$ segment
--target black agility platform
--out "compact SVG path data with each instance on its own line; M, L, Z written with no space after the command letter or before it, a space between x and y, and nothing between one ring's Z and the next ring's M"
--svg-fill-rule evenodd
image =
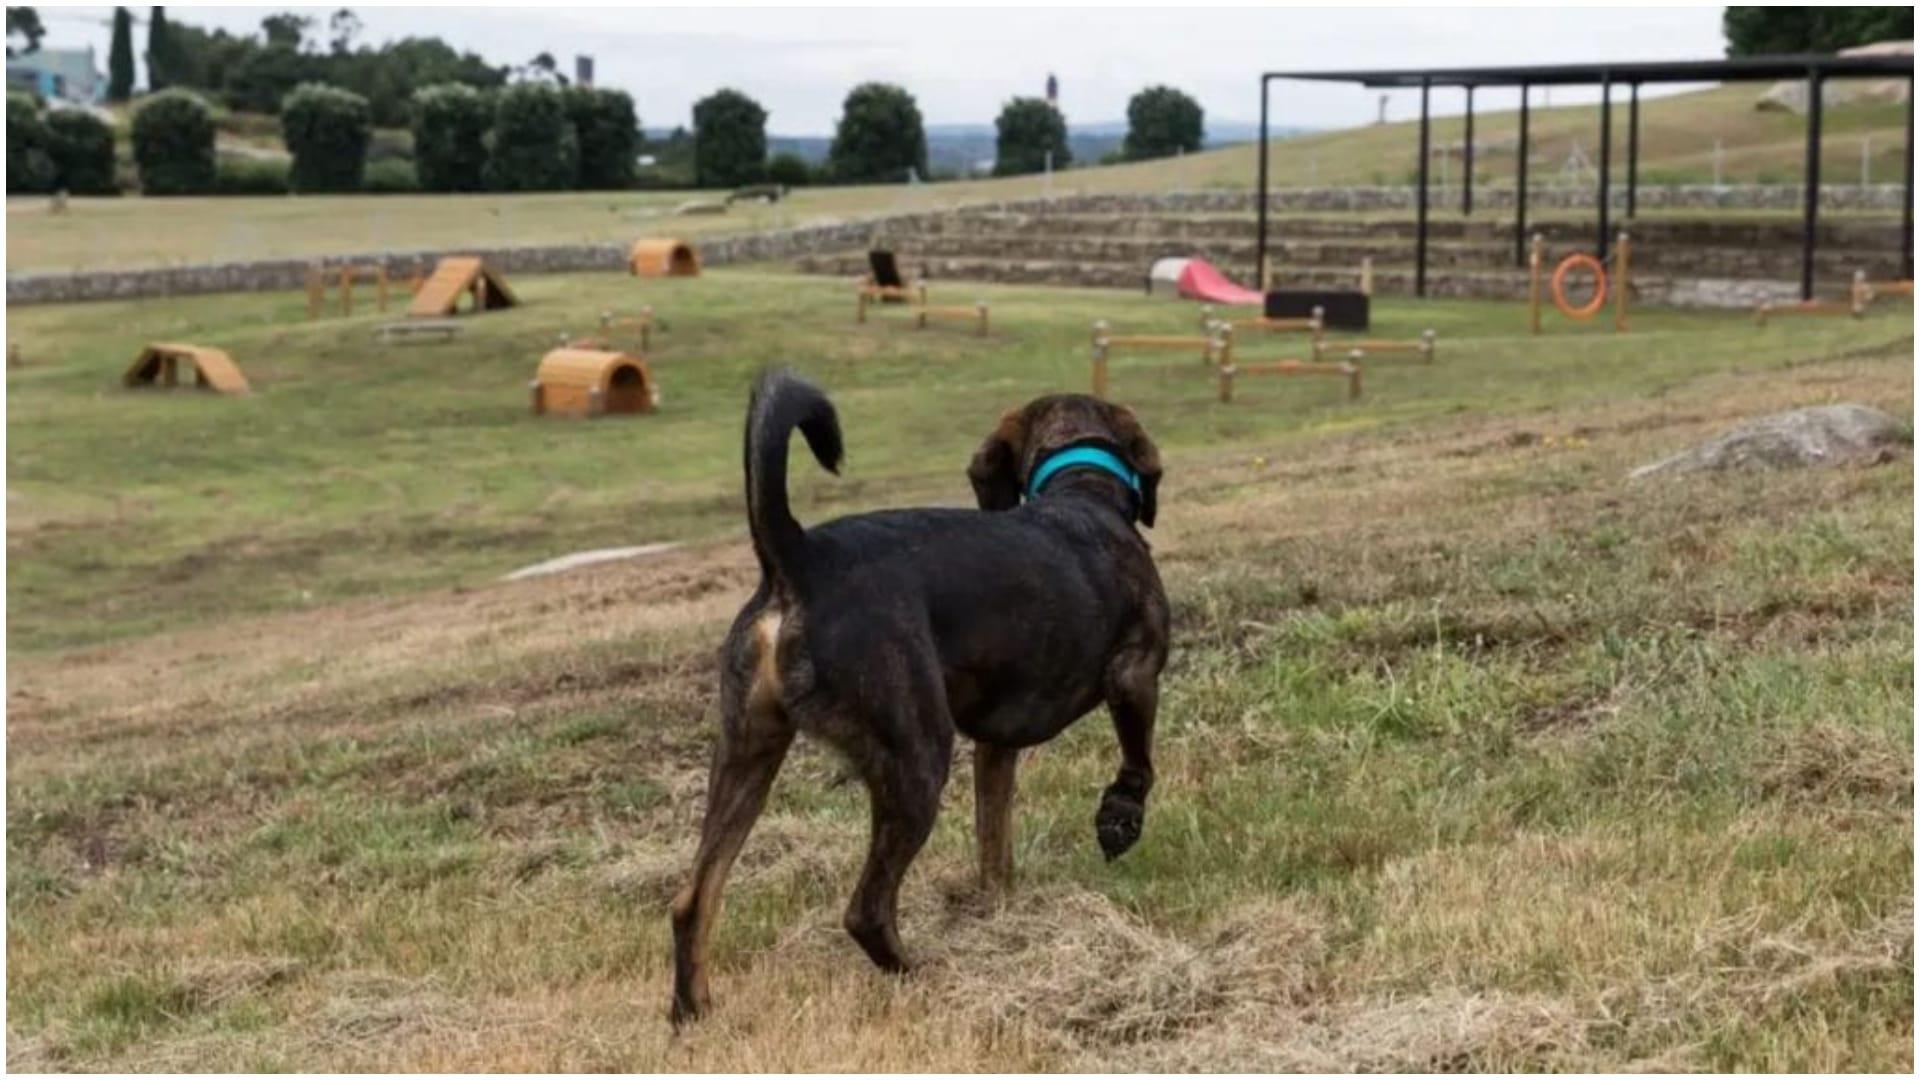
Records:
M1266 292L1264 313L1267 318L1309 318L1316 306L1323 309L1324 324L1327 328L1365 331L1370 323L1370 297L1356 291L1296 289L1277 289Z

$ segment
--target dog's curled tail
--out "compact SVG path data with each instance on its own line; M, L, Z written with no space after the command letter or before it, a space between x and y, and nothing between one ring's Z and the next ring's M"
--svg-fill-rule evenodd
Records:
M798 427L817 462L828 471L837 474L843 457L843 441L834 407L822 391L784 369L764 371L754 385L748 409L744 445L744 465L749 524L755 552L766 577L793 585L805 543L805 533L791 514L786 486L789 436Z

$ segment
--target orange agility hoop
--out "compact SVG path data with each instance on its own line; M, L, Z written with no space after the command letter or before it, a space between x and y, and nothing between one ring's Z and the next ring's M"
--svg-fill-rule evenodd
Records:
M1603 308L1607 299L1608 279L1603 264L1593 256L1583 253L1576 253L1568 256L1557 265L1551 277L1551 290L1553 302L1559 311L1570 318L1581 321L1589 320ZM1591 273L1595 283L1592 297L1585 305L1575 308L1567 299L1564 287L1568 274L1577 267L1583 267Z

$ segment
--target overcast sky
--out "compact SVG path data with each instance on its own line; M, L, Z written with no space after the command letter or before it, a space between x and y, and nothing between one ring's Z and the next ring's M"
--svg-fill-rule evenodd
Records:
M780 134L830 134L847 90L867 79L900 83L916 97L927 123L990 123L1007 98L1041 94L1049 71L1060 79L1062 108L1072 124L1124 119L1127 98L1147 84L1173 84L1198 98L1211 121L1257 121L1257 74L1262 70L1713 58L1724 54L1719 8L1382 8L1142 9L1086 8L661 9L540 7L524 4L499 9L354 6L368 43L408 36L436 36L498 64L519 64L541 51L551 52L570 74L577 53L594 56L598 84L627 90L650 132L690 123L691 103L720 86L733 86L758 99L770 114L769 131ZM1343 127L1372 121L1379 94L1351 87L1282 82L1274 90L1274 122L1288 126ZM104 69L110 8L43 9L51 46L95 44ZM290 7L168 7L172 20L254 33L263 15ZM1398 92L1388 103L1389 118L1405 118L1417 111L1417 92ZM1488 91L1475 101L1480 109L1512 108L1514 93ZM1441 90L1433 96L1436 113L1459 112L1461 93ZM1597 99L1597 91L1554 90L1554 104ZM335 6L299 9L316 16L316 41ZM144 47L144 27L136 27L136 51Z

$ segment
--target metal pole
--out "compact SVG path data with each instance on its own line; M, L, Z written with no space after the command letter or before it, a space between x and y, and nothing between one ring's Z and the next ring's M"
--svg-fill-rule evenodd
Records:
M1421 111L1419 133L1419 149L1416 242L1416 269L1415 292L1418 297L1426 296L1426 273L1428 230L1428 197L1430 142L1430 120L1429 107L1431 83L1430 77L1423 76L1421 86Z
M1529 146L1529 85L1523 82L1520 86L1520 105L1516 191L1516 202L1515 253L1517 265L1524 265L1527 259L1526 237L1527 185Z
M1914 164L1914 78L1910 73L1904 159L1906 163L1903 202L1903 230L1903 279L1910 280L1914 277L1913 244Z
M1267 263L1267 238L1268 224L1267 191L1269 171L1268 131L1269 119L1268 96L1268 76L1262 75L1260 81L1260 115L1257 190L1256 188L1257 228L1256 262L1254 277L1260 289L1266 289L1265 270Z
M1466 104L1462 180L1462 216L1470 216L1472 211L1474 142L1474 88L1469 85L1466 89Z
M1596 240L1596 257L1605 260L1609 249L1609 200L1611 133L1610 99L1611 95L1611 72L1603 72L1601 85L1602 89L1600 136L1598 167L1598 234Z
M1803 253L1801 279L1801 295L1803 300L1812 300L1814 292L1814 265L1819 198L1823 76L1817 68L1810 68L1808 74L1807 135L1804 182Z
M1628 218L1632 219L1636 216L1637 206L1637 176L1639 133L1639 111L1638 94L1640 85L1637 81L1630 84L1629 130L1626 212Z

